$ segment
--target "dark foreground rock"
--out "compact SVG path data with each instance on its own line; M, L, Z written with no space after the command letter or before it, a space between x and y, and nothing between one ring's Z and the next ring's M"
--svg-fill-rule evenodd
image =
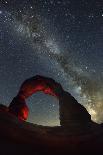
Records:
M48 127L37 125L32 124L24 121L19 120L18 118L11 114L6 111L1 110L0 113L0 155L19 154L26 155L24 154L37 155L42 155L40 154L49 155L60 155L83 154L81 155L88 154L95 154L99 155L98 154L102 155L103 153L103 129L102 125L99 125L91 121L88 126L86 125L84 126L80 125L82 126L75 125L75 128L72 126L68 128L60 127L61 126L53 127Z

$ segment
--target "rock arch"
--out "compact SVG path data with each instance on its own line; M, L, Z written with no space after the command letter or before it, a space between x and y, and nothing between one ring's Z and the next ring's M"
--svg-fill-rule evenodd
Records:
M37 75L24 81L20 88L20 89L17 95L12 101L9 106L9 112L13 113L15 115L20 119L22 120L26 120L27 119L29 110L25 100L33 94L37 92L38 91L42 91L46 94L48 94L57 97L59 101L59 107L60 121L60 125L66 127L70 125L72 121L72 125L75 121L75 125L77 123L83 123L81 124L91 121L91 117L85 108L77 102L77 100L72 96L68 92L64 91L61 85L51 78L44 77L44 76Z

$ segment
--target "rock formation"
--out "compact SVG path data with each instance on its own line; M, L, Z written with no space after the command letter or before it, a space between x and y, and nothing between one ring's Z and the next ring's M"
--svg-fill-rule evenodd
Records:
M9 109L9 111L18 117L23 120L26 120L28 115L28 111L29 111L27 106L25 100L33 94L37 92L38 91L42 91L46 94L48 94L56 97L59 99L60 121L60 125L64 127L68 127L74 124L77 125L86 123L91 121L91 117L87 111L82 105L78 103L76 99L67 92L63 90L62 86L58 83L53 80L53 79L37 75L23 82L23 83L21 86L17 96L16 96L10 104Z
M27 120L29 111L28 106L26 104L25 99L17 97L14 97L14 98L10 104L8 109L10 110L8 111L17 117L21 120Z

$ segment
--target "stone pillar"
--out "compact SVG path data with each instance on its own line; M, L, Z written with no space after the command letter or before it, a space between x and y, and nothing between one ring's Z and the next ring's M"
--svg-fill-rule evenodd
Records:
M9 112L13 114L19 118L21 120L26 120L27 119L29 110L27 105L26 104L25 99L20 97L21 96L18 96L14 97L8 108L9 108Z
M76 101L76 99L69 94L70 93L64 91L60 97L59 100L60 120L60 125L64 127L68 127L70 126L82 124L82 125L87 123L91 121L91 117L90 115L84 107Z

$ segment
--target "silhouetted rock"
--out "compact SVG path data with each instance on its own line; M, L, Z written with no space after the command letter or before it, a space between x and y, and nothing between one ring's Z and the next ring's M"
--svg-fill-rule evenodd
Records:
M99 154L103 155L103 128L99 125L95 123L91 122L89 128L85 128L81 126L82 127L74 130L74 129L69 128L64 128L59 126L55 127L49 127L32 124L24 121L20 121L17 117L7 112L3 111L1 112L0 113L0 155L6 155L11 154L9 155L24 154L22 155L26 154L43 155L41 154L50 155L57 155L70 154L70 155L74 154L78 155L91 154Z
M6 112L10 109L8 107L2 104L0 104L0 111L6 111Z
M91 122L91 117L89 113L87 111L82 105L78 103L76 99L67 92L64 91L60 97L59 98L59 102L60 118L60 122L61 126L66 127L74 126L76 127L78 125L87 125L87 123Z

